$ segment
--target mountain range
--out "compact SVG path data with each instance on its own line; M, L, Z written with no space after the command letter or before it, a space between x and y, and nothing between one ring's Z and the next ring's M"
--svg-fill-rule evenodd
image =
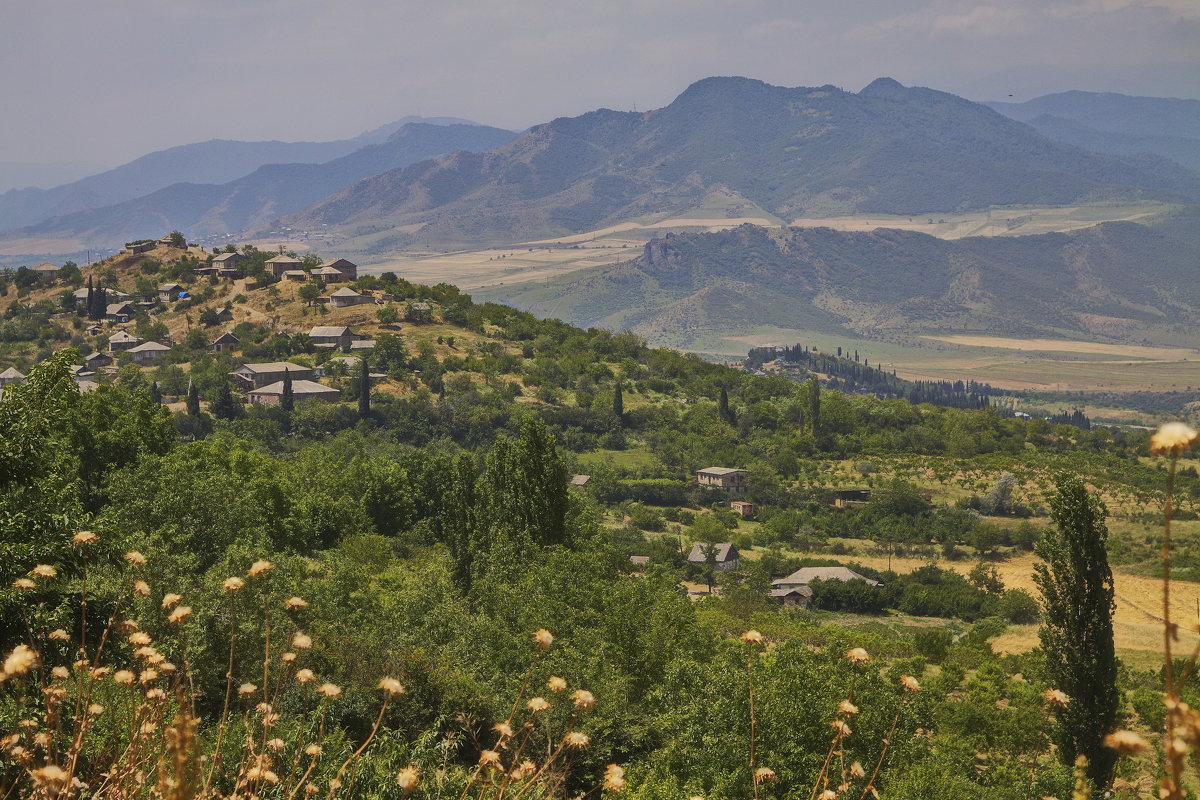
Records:
M125 202L56 217L23 228L21 234L38 237L78 237L87 242L121 242L145 235L147 231L181 230L194 237L246 230L299 210L364 177L457 150L488 150L514 138L515 132L473 124L434 124L411 122L396 129L383 143L366 145L325 163L268 164L224 184L177 183Z
M52 217L116 204L143 196L175 184L224 184L267 164L323 163L352 153L364 147L384 142L406 124L419 123L434 125L473 125L477 123L455 118L428 118L408 116L353 138L323 142L237 141L216 139L173 147L150 153L121 166L49 189L26 188L10 190L0 195L0 230L24 227Z
M363 237L350 245L368 253L414 245L434 247L474 243L522 242L593 230L632 219L685 213L721 200L729 216L759 216L773 222L808 216L854 213L923 214L1009 205L1059 205L1121 199L1200 200L1200 176L1158 156L1113 157L1056 142L986 106L930 89L906 87L881 77L856 94L830 86L786 88L744 78L709 78L693 84L668 106L644 113L600 110L535 126L514 141L487 153L459 153L366 178L284 221L296 229L329 226L345 237Z
M1121 155L1153 154L1173 160L1194 170L1200 170L1200 100L1126 96L1120 94L1073 91L1042 96L1023 103L992 102L987 105L1005 115L1028 124L1047 137L1099 152Z
M766 326L897 340L932 334L978 334L1194 345L1200 335L1200 287L1196 257L1200 249L1200 213L1192 209L1149 223L1110 222L1073 232L1012 237L974 237L948 241L921 233L884 229L859 233L823 228L765 228L748 224L720 232L670 234L647 243L641 257L614 266L591 268L544 282L490 288L473 294L580 325L633 330L653 342L689 349L715 335L744 335Z

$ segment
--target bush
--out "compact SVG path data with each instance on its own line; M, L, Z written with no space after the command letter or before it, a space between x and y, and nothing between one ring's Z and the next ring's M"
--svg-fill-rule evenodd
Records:
M914 645L918 653L934 664L941 663L946 657L953 642L953 636L950 631L936 628L919 629L914 636Z
M628 509L629 524L636 528L647 531L661 531L665 529L665 521L663 515L656 510L636 503Z
M999 602L998 611L1003 618L1014 624L1032 624L1037 622L1040 616L1040 607L1038 602L1030 593L1018 588L1014 588L1005 592Z

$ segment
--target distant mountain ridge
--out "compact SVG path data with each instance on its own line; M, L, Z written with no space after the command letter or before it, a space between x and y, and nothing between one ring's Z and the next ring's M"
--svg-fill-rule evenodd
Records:
M1121 155L1149 153L1173 160L1193 170L1200 170L1200 104L1199 100L1131 96L1122 94L1072 91L1039 97L1023 103L990 102L985 104L1009 117L1027 123L1050 138L1099 152Z
M179 230L192 237L240 231L267 223L283 215L297 211L362 178L417 161L461 149L489 150L516 137L514 132L476 125L408 123L391 134L385 142L365 146L337 159L319 164L268 164L223 185L178 183L130 201L53 218L19 230L20 236L71 237L97 243L117 243L147 235L146 231Z
M614 266L593 268L542 282L477 290L474 295L580 325L633 330L653 342L686 348L708 335L751 331L761 326L856 334L872 338L958 333L1188 343L1200 337L1200 282L1196 264L1200 249L1200 213L1191 210L1150 225L1116 221L1065 234L944 240L920 233L881 229L870 232L845 232L824 228L769 229L747 225L716 233L668 235L648 242L641 257Z
M252 142L216 139L173 147L147 154L121 166L50 189L16 189L0 194L0 231L28 226L48 218L119 203L147 195L171 185L184 183L223 184L243 176L266 164L323 163L349 154L367 145L381 143L407 123L476 125L451 118L425 118L409 116L349 139L321 142L290 142L274 141Z
M514 141L487 154L459 154L368 178L286 220L293 227L333 226L349 238L387 228L408 230L370 238L377 251L418 243L431 245L467 242L525 241L587 231L636 217L683 212L699 207L716 191L749 212L786 221L800 216L858 212L913 214L1021 204L1061 205L1089 200L1144 197L1200 200L1200 177L1165 162L1127 160L1091 153L1053 141L983 105L930 89L904 87L892 79L880 78L856 94L829 86L784 88L745 78L709 78L693 84L668 106L645 113L600 110L535 126Z

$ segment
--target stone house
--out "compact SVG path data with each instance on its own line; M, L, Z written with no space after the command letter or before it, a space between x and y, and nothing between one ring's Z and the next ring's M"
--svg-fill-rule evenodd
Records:
M133 357L135 363L140 365L152 364L172 349L168 346L154 341L150 341L135 346L128 349L128 351Z
M697 471L697 485L715 488L734 493L742 493L747 491L745 481L748 471L740 469L721 467L709 467Z
M258 389L283 380L285 371L294 380L312 380L313 372L310 368L289 362L246 363L229 373L241 388L249 390Z
M215 339L211 345L211 349L214 354L233 351L240 347L240 339L230 332L225 332Z
M314 326L308 334L316 346L320 347L340 349L348 349L358 336L352 332L350 328L345 326Z
M294 402L300 402L308 400L316 400L324 402L334 402L340 399L340 391L323 385L307 379L292 379L292 393ZM250 391L247 395L251 403L260 404L277 404L281 402L284 384L282 380Z

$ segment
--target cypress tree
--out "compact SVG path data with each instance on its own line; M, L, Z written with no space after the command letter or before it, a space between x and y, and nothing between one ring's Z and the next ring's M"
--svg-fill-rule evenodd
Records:
M819 381L816 375L812 375L808 381L809 417L811 431L814 436L818 434L820 417L820 395L821 391Z
M1047 669L1055 686L1070 697L1069 703L1057 712L1059 757L1065 765L1071 766L1080 754L1088 758L1087 775L1097 789L1106 789L1111 781L1115 762L1115 752L1103 746L1102 739L1116 728L1119 696L1116 684L1117 668L1113 638L1114 585L1107 555L1106 509L1099 497L1089 492L1081 477L1065 473L1056 476L1056 491L1049 500L1055 528L1038 542L1035 551L1044 561L1035 565L1035 581L1043 597L1043 624L1038 633L1047 659Z
M94 291L92 277L89 275L86 299L84 306L85 315L90 318L92 318L94 303Z
M624 412L622 386L621 381L617 381L615 385L613 399L613 412L619 423L623 425Z
M729 404L729 399L726 387L721 385L718 403L718 408L720 416L725 422L731 425L735 424L736 418Z
M162 400L161 391L157 381L153 381L149 389L149 394L152 401L156 404L161 404Z
M194 383L189 378L189 381L186 398L186 406L187 414L194 417L199 417L200 413L200 405L198 391Z
M240 407L227 380L222 380L215 389L214 395L209 404L209 410L217 419L236 419L240 414Z
M367 358L364 355L360 360L360 370L358 392L358 414L360 419L364 420L370 417L370 376Z
M294 398L293 394L292 381L289 370L285 367L280 405L285 412L291 413L294 409Z
M443 496L439 520L443 539L450 550L452 578L464 594L470 590L472 583L474 558L478 549L487 545L474 539L476 498L475 483L477 479L475 465L470 455L463 453L456 458L449 470L449 483Z

